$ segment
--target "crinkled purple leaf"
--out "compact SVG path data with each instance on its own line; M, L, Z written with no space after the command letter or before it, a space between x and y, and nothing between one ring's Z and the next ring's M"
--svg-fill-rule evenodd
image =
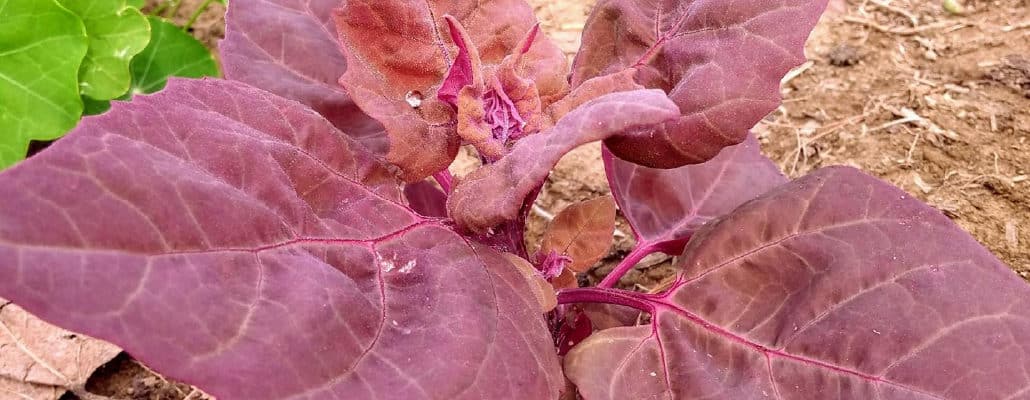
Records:
M348 67L340 82L364 111L384 125L390 138L388 160L399 167L405 180L416 181L446 168L456 155L460 144L452 106L436 97L457 55L458 48L450 38L450 29L443 19L450 14L466 31L483 65L497 65L517 48L522 37L537 24L531 8L524 0L495 0L486 2L477 0L444 1L440 0L415 1L405 0L345 0L334 15ZM551 58L533 57L529 71L559 75L558 82L563 83L565 72L543 67ZM530 53L536 56L555 54L565 61L556 45L539 38ZM533 76L534 80L551 82L556 80Z
M482 85L480 58L477 49L473 44L462 26L453 16L447 15L445 18L452 43L457 47L455 57L437 93L437 98L457 108L459 92L466 86L477 85Z
M340 4L340 0L248 0L229 3L226 18L226 36L220 45L221 58L226 78L243 82L305 104L324 116L344 132L359 139L366 147L385 154L387 144L384 129L378 122L364 114L352 101L338 81L347 68L331 18L332 10Z
M609 94L598 98L564 116L552 129L524 138L517 143L510 153L495 163L483 166L459 181L448 200L449 215L463 228L476 233L486 232L506 221L515 219L526 197L539 187L562 156L580 145L604 139L614 134L657 123L678 117L678 108L659 90L638 90Z
M365 149L305 106L235 82L173 80L162 93L119 105L103 116L90 118L46 152L0 175L0 294L52 323L116 343L160 372L194 384L221 399L413 399L556 398L563 383L548 331L523 277L500 253L467 241L440 223L423 219L402 205L399 183Z
M941 213L892 186L849 168L828 168L791 183L741 207L698 233L680 259L681 275L669 293L653 296L611 292L615 302L651 310L654 325L608 329L596 334L574 349L566 360L566 372L587 399L906 399L1025 399L1030 393L1030 350L1025 343L1030 334L1030 287Z
M600 0L584 28L583 45L573 65L572 86L577 87L591 78L633 69L638 82L646 87L664 89L682 111L682 118L632 135L621 135L608 139L606 143L615 155L638 164L659 168L672 168L705 161L713 157L724 147L742 142L750 128L781 103L779 83L786 72L804 61L803 45L826 5L826 0Z
M760 145L753 135L749 135L745 142L722 150L715 158L704 163L666 170L643 167L614 157L606 149L602 156L612 192L637 237L638 246L652 246L674 254L680 253L692 234L709 221L727 213L744 203L788 181L775 164L760 153Z

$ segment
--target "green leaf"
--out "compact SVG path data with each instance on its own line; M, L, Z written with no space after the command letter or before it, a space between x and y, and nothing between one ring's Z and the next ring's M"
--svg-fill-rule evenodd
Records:
M173 76L195 78L220 75L216 61L206 46L176 26L158 17L148 17L151 27L151 40L146 49L134 58L130 66L132 81L130 91L115 100L130 100L133 95L154 93L164 88L169 78ZM102 114L110 108L110 101L99 101L84 97L85 114L90 115Z
M143 8L145 4L145 0L126 0L126 5L130 7L135 7L133 8L141 9Z
M111 100L97 100L84 96L83 95L82 99L84 107L83 112L83 116L98 115L104 113L110 109L111 105Z
M157 17L149 17L152 30L151 43L132 62L131 67L133 79L131 94L153 93L163 88L170 76L197 78L207 76L219 76L219 70L216 62L209 49L192 36L178 28L177 26Z
M126 6L126 0L61 0L64 6L80 17L85 25L89 41L89 49L79 72L81 93L97 100L105 100L119 97L128 91L131 80L129 65L134 56L141 52L148 44L150 34L148 21L137 8Z
M0 169L9 166L25 157L30 140L50 140L58 137L76 125L84 107L79 94L78 72L88 48L88 40L83 23L77 16L64 8L55 0L0 0L0 65L0 153Z

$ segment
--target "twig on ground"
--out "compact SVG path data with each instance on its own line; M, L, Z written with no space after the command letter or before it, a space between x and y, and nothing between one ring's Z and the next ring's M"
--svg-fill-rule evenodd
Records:
M919 25L917 17L911 13L904 9L879 0L871 0L869 3L880 8L890 11L903 16L907 18L914 27Z
M1015 24L1002 27L1001 30L1004 32L1009 32L1017 30L1022 29L1030 28L1030 20L1026 20L1028 21L1023 21Z
M781 86L785 85L805 72L809 69L814 65L814 61L810 60L798 67L793 69L787 73L781 81Z
M538 216L549 222L555 218L555 215L551 213L542 207L538 204L534 203L532 207L532 211Z
M910 36L927 31L951 27L965 26L969 24L965 22L944 21L908 28L888 27L867 19L846 16L843 20L850 23L860 24L883 33L893 34L905 36Z

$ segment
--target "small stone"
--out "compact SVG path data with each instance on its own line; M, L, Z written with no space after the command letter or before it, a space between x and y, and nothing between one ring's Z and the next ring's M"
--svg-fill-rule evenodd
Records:
M828 54L830 64L835 66L842 67L857 65L861 59L860 51L857 47L847 44L840 44L832 49Z

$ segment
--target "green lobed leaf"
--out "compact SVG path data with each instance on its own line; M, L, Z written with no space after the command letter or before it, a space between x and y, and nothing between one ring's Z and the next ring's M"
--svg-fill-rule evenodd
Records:
M160 18L148 17L151 27L151 42L131 63L132 82L130 94L153 93L164 88L170 76L196 78L207 76L219 76L218 65L209 49L198 40L175 25Z
M60 136L76 124L82 112L83 105L79 95L78 72L88 48L88 40L83 23L76 15L63 7L55 0L0 0L0 60L0 143L0 168L7 167L24 158L31 140L51 140Z
M157 17L148 17L151 27L151 40L146 49L134 58L130 66L132 82L129 92L116 100L129 100L133 95L153 93L163 89L169 78L174 76L192 78L220 75L217 63L209 50L199 41L173 24ZM110 108L110 101L97 101L84 96L85 114L90 115L102 114Z
M126 0L61 0L62 4L82 19L89 39L89 48L79 72L81 93L94 99L105 100L116 98L126 93L130 87L131 79L129 68L130 61L147 46L150 36L150 28L146 18L137 8L126 5Z

